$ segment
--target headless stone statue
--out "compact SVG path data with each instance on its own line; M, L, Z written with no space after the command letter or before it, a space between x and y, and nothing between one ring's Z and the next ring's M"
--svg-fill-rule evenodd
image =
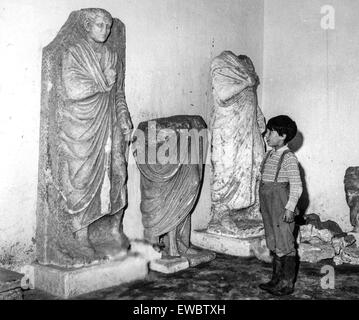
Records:
M259 81L252 62L247 56L237 56L230 51L224 51L212 61L211 70L214 104L211 123L212 141L212 178L211 187L212 209L212 218L208 227L208 232L224 234L239 235L244 237L254 235L259 232L263 232L263 227L259 210L258 194L260 166L264 153L264 143L261 134L265 132L265 122L264 117L258 105L256 91ZM245 230L253 230L246 234Z
M127 203L127 192L126 188L128 144L132 126L124 95L125 31L123 23L102 9L83 9L72 13L53 41L43 49L40 145L36 240L37 242L37 260L42 264L52 264L62 266L81 266L99 259L114 258L126 253L129 246L128 240L122 230L123 211Z
M350 221L353 228L353 232L358 233L359 231L359 167L348 167L345 173L344 182L344 186L346 195L346 199L347 203L350 208Z
M133 145L135 148L134 155L141 174L141 204L142 220L144 228L144 238L154 245L158 245L163 248L162 259L183 258L185 262L189 261L189 265L195 265L202 262L211 260L216 256L212 253L201 252L190 247L191 215L201 188L203 173L205 151L207 147L207 139L206 124L200 116L172 116L172 117L156 119L140 123L136 132L136 140Z

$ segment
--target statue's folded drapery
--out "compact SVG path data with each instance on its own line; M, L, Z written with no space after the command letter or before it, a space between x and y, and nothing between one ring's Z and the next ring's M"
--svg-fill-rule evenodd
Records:
M162 164L158 163L151 164L149 160L143 163L136 162L141 173L141 208L145 239L152 242L156 242L160 236L165 234L179 226L192 211L200 189L203 172L204 151L207 135L203 141L193 138L188 151L187 145L183 148L178 148L177 152L178 159L185 159L184 155L188 152L188 164L183 162ZM172 129L176 134L178 142L180 138L180 131L184 129L190 130L193 129L198 132L207 127L202 118L198 116L173 116L173 117L157 119L151 121L156 121L157 127L157 132L163 128ZM148 153L148 122L141 122L138 128L146 134L146 142L144 146L137 146L140 148L144 147ZM161 142L155 144L156 151L161 146ZM137 152L141 152L138 148Z
M105 75L106 70L116 70L117 55L104 46L100 61L94 51L86 40L81 40L77 45L70 47L64 55L62 64L63 90L63 103L59 112L59 131L60 143L58 148L60 173L57 187L64 199L69 213L74 215L74 230L81 229L106 214L115 213L125 205L124 193L121 184L116 184L115 178L110 182L109 174L118 172L123 161L118 164L119 159L124 157L114 142L122 138L116 128L115 86L108 85Z
M142 199L141 204L142 220L145 231L145 238L149 240L164 234L172 230L184 220L193 208L194 203L197 197L201 178L198 165L184 165L182 164L178 166L169 164L164 171L161 165L140 165L141 177L141 189Z
M229 51L225 51L214 59L211 66L211 70L214 104L211 124L212 138L212 208L215 214L222 212L243 209L252 206L256 200L256 182L259 172L260 165L264 152L264 146L261 133L265 131L265 125L264 118L257 102L256 90L258 79L253 66L247 59L241 59Z

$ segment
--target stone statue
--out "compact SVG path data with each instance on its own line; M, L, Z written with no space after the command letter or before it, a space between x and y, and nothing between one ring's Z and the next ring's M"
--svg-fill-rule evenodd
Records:
M207 147L207 127L203 119L199 116L188 116L184 115L156 119L140 123L136 131L134 144L134 155L141 174L141 204L142 220L144 228L144 238L152 244L162 247L162 259L183 257L189 261L189 265L194 265L206 261L212 260L216 255L212 254L202 253L190 247L191 215L201 188L205 157L205 151Z
M125 63L125 28L122 22L112 16L104 9L90 8L73 12L52 42L43 49L39 174L36 235L37 247L37 260L43 264L52 264L62 266L79 266L92 262L97 259L114 258L127 252L130 243L122 230L122 221L124 209L127 203L127 192L126 185L128 148L132 125L125 99L124 87Z
M359 232L359 167L348 167L345 173L344 182L344 186L346 195L346 199L347 203L350 208L350 221L353 228L353 232Z
M219 229L223 233L229 232L235 234L239 231L239 225L244 229L259 226L261 222L258 199L259 173L260 165L264 155L264 143L262 135L265 131L265 122L264 117L258 105L256 91L259 81L252 62L247 56L242 55L238 56L230 51L224 51L212 61L211 70L214 105L211 122L212 140L212 178L211 187L212 209L212 218L208 227L209 232Z

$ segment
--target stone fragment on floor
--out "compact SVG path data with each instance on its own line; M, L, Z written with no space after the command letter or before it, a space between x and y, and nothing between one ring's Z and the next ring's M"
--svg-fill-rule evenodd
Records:
M334 259L335 264L350 263L354 264L359 261L359 260L350 248L356 248L356 239L353 235L343 232L336 222L329 220L322 222L317 214L312 213L305 217L306 221L305 225L300 226L298 251L301 261L305 261L313 263L326 259Z
M299 247L298 248L298 253L301 261L311 262L312 263L316 263L320 261L320 260L329 259L333 258L335 256L335 252L333 246L329 243L322 242L320 243L315 244L307 243L300 243Z
M22 300L23 298L23 293L21 287L21 280L23 276L23 274L2 268L0 268L0 300Z
M351 247L347 247L343 248L337 256L335 256L333 260L336 265L339 265L345 263L357 265L359 265L359 248L355 246L349 246Z

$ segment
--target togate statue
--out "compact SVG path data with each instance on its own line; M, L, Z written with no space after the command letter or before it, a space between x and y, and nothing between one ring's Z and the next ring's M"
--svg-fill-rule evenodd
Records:
M208 226L207 232L236 234L242 230L254 228L263 233L263 227L259 210L258 190L259 184L260 167L264 154L264 143L262 135L266 129L264 117L258 105L256 89L259 84L259 80L252 62L249 57L242 55L237 56L230 51L225 51L212 60L211 71L214 105L211 122L212 142L212 156L211 160L212 168L211 194L212 202L212 218Z
M72 12L68 19L53 41L43 49L42 72L40 147L36 237L37 241L37 259L39 263L63 266L80 266L92 262L97 259L109 259L125 254L129 246L129 242L122 229L123 213L127 203L127 191L126 186L128 149L132 126L130 115L127 107L124 90L125 62L125 28L122 22L102 9L90 8Z
M203 119L199 116L179 115L170 117L155 119L140 123L135 133L134 154L141 176L141 210L144 229L144 238L152 244L162 248L162 259L181 258L191 266L214 259L216 254L194 249L190 242L191 226L191 216L201 189L207 144L207 127Z

